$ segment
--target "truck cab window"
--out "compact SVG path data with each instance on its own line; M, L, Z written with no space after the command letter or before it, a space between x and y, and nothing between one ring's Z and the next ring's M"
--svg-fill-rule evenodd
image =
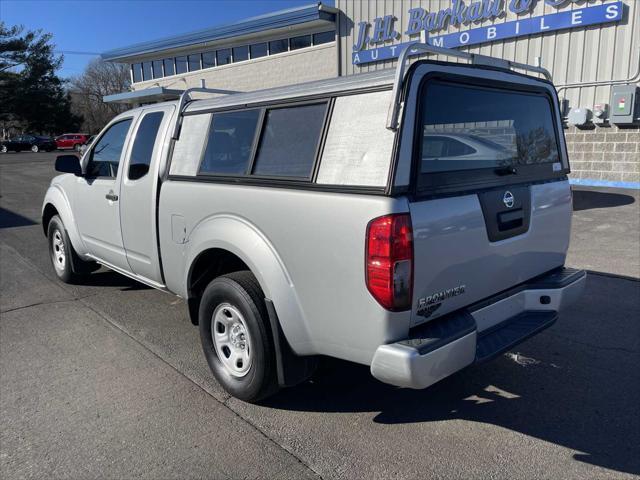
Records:
M90 155L87 173L88 177L98 177L115 178L117 174L122 152L127 135L133 119L127 119L116 123L111 126L98 141L94 146Z
M236 112L214 114L209 133L208 140L203 160L200 169L200 173L236 175L246 174L251 154L260 111L256 109Z
M164 112L152 112L144 116L137 131L134 143L132 148L128 172L128 179L135 180L142 178L148 173L160 125L164 116Z

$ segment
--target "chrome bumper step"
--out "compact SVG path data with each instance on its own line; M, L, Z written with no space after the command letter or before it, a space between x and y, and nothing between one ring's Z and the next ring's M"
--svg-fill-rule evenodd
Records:
M553 325L558 318L558 311L576 301L584 288L586 277L585 272L566 268L560 268L461 310L454 312L411 329L408 338L378 347L371 363L371 371L374 377L386 383L408 388L424 388L471 364L485 362L502 354L532 336Z

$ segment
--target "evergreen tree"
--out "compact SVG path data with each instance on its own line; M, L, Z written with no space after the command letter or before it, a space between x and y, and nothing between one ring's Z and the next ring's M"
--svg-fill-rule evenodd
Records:
M52 36L41 32L24 31L23 27L19 26L8 27L0 21L0 121L21 125L25 129L33 133L58 133L77 129L81 121L80 117L72 114L69 95L64 86L64 82L55 74L62 64L63 56L54 54L54 46L51 42Z

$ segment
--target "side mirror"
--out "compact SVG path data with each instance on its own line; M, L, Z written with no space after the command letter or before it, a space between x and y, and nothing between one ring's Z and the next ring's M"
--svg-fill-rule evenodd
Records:
M143 177L148 173L149 169L149 164L133 164L129 166L129 171L128 178L131 180L135 180L139 179Z
M77 176L82 176L82 171L80 163L80 159L74 155L61 155L56 158L55 166L55 170L62 173L71 173Z

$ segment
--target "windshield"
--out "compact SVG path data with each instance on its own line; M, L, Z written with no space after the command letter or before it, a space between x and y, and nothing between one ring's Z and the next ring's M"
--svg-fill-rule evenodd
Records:
M484 169L497 169L559 162L558 149L550 101L546 95L466 85L448 82L432 81L427 84L422 99L422 128L420 173L432 173Z

